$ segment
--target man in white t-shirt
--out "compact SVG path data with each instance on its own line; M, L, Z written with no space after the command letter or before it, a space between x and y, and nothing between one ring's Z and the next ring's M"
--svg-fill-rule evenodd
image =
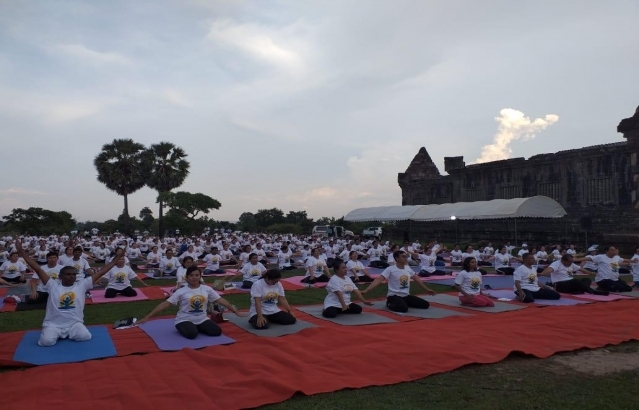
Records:
M27 304L46 304L49 295L41 281L37 275L33 275L29 283L32 292L26 300ZM41 266L51 280L58 280L60 270L62 269L62 266L58 264L58 256L56 252L49 252L47 255L47 264Z
M539 284L537 276L537 269L532 265L536 262L533 254L525 253L522 257L523 264L516 269L513 274L514 282L514 291L519 301L525 303L532 303L536 299L558 300L561 296L551 287L544 284Z
M93 337L83 323L84 315L85 296L88 291L93 288L93 283L98 280L112 268L122 258L124 253L122 250L118 250L113 261L94 274L78 281L76 279L78 273L77 269L71 266L66 266L61 269L59 275L59 280L50 279L49 275L41 268L39 264L30 258L19 243L17 248L20 255L34 271L37 274L49 295L42 331L38 344L44 347L55 345L60 338L68 338L77 341L88 341Z
M540 276L550 276L551 282L557 292L569 294L582 294L587 293L607 296L610 292L591 289L591 282L590 278L576 278L572 276L582 269L573 262L582 260L575 260L572 255L565 253L560 259L555 261L540 274Z
M388 282L387 307L392 311L404 313L410 308L425 309L429 308L429 302L419 297L410 294L410 279L415 278L414 283L420 287L429 295L435 295L434 291L427 287L411 268L408 264L408 254L401 250L393 252L393 257L397 265L387 267L361 294L365 294L376 287L385 280Z
M622 258L618 254L618 250L612 245L602 247L604 253L597 255L584 257L584 260L594 262L597 266L597 273L595 279L599 290L614 292L632 292L632 287L627 283L619 278L620 266L624 264L628 265L632 263L631 260Z

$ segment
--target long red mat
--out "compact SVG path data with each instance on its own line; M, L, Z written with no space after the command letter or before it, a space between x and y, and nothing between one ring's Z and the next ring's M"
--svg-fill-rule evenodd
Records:
M634 318L639 300L629 300L555 308L549 307L494 314L478 313L473 316L366 326L341 326L323 322L321 328L306 329L297 334L273 339L260 338L224 324L224 331L232 337L242 336L235 345L166 353L153 353L71 364L43 366L0 374L4 408L61 407L72 397L75 408L150 408L231 409L251 407L285 400L298 391L311 394L414 380L472 363L491 363L499 361L516 351L544 358L558 352L588 347L594 348L639 338L639 325ZM38 395L33 394L33 380L56 380L60 374L82 375L83 383L67 383L62 389L57 383L38 383ZM136 335L121 333L134 352L142 349ZM335 361L335 353L355 344L359 349L349 349ZM312 317L299 313L298 318L317 323Z

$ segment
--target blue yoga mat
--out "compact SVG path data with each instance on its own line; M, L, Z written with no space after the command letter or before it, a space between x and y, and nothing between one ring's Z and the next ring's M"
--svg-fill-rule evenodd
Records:
M175 327L174 319L157 319L145 323L139 326L156 344L160 350L167 351L176 351L185 348L197 349L210 346L221 345L235 344L235 340L224 335L216 336L208 336L200 333L195 339L190 340L182 336Z
M109 333L105 326L87 327L92 336L91 341L81 342L74 341L67 339L60 339L54 346L48 347L42 347L37 344L40 337L41 331L32 331L26 332L19 344L14 354L13 359L15 361L23 362L35 365L40 365L61 363L80 362L99 358L112 357L116 355L116 349Z

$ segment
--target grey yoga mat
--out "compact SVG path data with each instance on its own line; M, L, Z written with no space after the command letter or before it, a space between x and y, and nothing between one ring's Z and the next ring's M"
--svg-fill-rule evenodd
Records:
M323 306L317 306L295 307L297 309L320 319L330 321L334 323L347 326L356 325L364 325L386 323L396 323L395 320L382 316L364 311L360 314L338 314L336 318L327 318L322 316ZM362 308L366 309L367 305Z

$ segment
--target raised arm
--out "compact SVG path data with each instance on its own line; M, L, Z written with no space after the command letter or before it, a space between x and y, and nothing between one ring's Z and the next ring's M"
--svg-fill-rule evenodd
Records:
M21 241L16 241L16 249L19 255L29 266L38 276L43 284L44 286L49 281L49 277L40 266L39 264L38 264L28 256L27 252L23 249Z

